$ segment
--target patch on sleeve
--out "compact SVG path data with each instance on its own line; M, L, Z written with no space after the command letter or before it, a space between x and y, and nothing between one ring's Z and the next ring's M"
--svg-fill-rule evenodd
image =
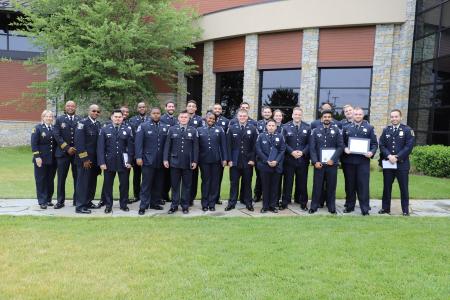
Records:
M77 126L78 129L81 130L84 128L84 124L80 122L79 122Z
M36 128L33 128L32 131L32 133L35 133L36 132Z
M415 136L414 132L415 131L411 129L411 136Z

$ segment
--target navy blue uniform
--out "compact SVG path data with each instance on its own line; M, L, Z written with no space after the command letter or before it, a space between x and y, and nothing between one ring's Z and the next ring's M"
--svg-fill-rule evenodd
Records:
M163 181L162 179L164 175L163 166L163 157L164 147L169 129L170 125L160 122L156 122L152 121L142 123L136 132L135 141L135 158L143 160L142 175L142 185L140 195L140 209L146 209L149 207L155 207L161 203L161 196L163 185Z
M255 202L257 202L261 200L262 194L262 188L261 179L258 168L255 168L256 178L254 190L254 198ZM259 120L258 119L256 127L259 135L260 134L263 133L267 131L266 127L267 121L265 120Z
M225 117L221 115L216 120L216 126L220 126L223 130L226 133L228 130L229 122L231 121ZM219 173L219 183L217 196L216 203L220 203L221 187L223 177L224 167L221 165Z
M237 117L235 117L229 121L229 125L228 125L229 127L235 125L239 125L239 121ZM258 123L257 121L249 117L247 123L252 126L257 127Z
M267 210L276 208L278 203L278 190L280 178L283 171L283 164L286 147L283 135L279 133L270 134L266 132L260 134L257 139L256 145L257 163L257 168L260 172L263 194L263 209ZM277 165L274 167L268 166L268 161L277 161Z
M172 201L171 208L177 210L180 203L183 210L188 210L191 199L192 170L191 167L192 163L198 163L198 155L199 149L197 132L195 128L190 126L184 127L178 125L174 125L176 126L170 127L164 148L164 161L168 161L170 166L171 172ZM180 184L181 186L181 193L180 190Z
M202 182L201 187L202 196L201 201L202 208L214 208L218 198L220 182L220 171L222 168L222 161L228 161L227 155L226 138L224 130L219 126L209 126L207 125L198 129L199 141L199 166L200 164Z
M382 203L382 207L385 211L390 212L391 196L393 182L397 177L401 195L401 204L403 213L409 213L409 194L408 181L410 165L409 156L413 148L415 139L413 130L408 125L400 124L396 130L392 125L384 128L379 140L380 154L380 166L381 164L381 160L387 160L388 155L396 155L398 159L397 164L397 169L383 169L383 182L384 180Z
M284 179L283 189L282 206L286 207L291 202L294 177L295 175L295 184L294 201L302 205L302 207L306 207L308 200L307 184L309 159L309 138L311 131L310 127L307 123L303 122L297 125L292 121L284 125L283 132L286 144L286 151L284 163ZM303 155L297 159L292 156L292 152L296 150L302 151Z
M238 123L233 125L230 125L227 134L228 159L232 162L232 166L230 169L230 198L228 206L233 207L237 204L240 179L242 178L241 183L241 190L242 198L246 206L252 206L251 187L253 172L253 166L249 165L248 162L252 161L256 163L256 155L255 150L256 140L258 135L256 127L252 126L248 122L245 126Z
M168 196L171 186L171 184L170 169L165 168L163 169L164 175L164 177L162 191L162 199L164 199L169 202L169 194ZM178 124L178 120L176 116L166 113L161 116L160 122L166 124L170 126L173 126Z
M192 175L191 196L190 205L192 206L195 199L197 195L198 186L198 182L199 168L195 168L197 169L194 169ZM197 129L202 127L203 125L203 120L201 116L197 115L193 115L190 119L188 125Z
M173 126L178 124L178 120L176 116L174 115L170 115L167 113L166 113L161 116L160 122L167 124L170 126Z
M70 116L66 114L58 117L56 120L54 127L54 137L57 143L56 152L55 154L57 163L57 202L63 204L64 204L66 195L65 192L66 179L69 171L69 167L71 167L74 186L74 191L73 198L74 204L76 197L76 191L75 187L77 179L77 168L75 162L75 155L69 155L67 151L71 147L75 147L75 132L78 122L82 119L76 115Z
M330 124L329 128L325 128L323 124L312 130L309 143L310 145L310 154L312 163L314 164L321 161L321 150L325 148L334 148L335 152L331 159L334 163L331 167L325 163L322 163L322 168L320 169L314 168L313 194L312 195L311 210L315 211L319 208L323 191L323 182L326 181L326 200L328 209L331 213L336 211L335 202L335 198L337 179L337 171L340 157L344 149L343 138L338 127Z
M76 161L77 165L77 180L76 191L77 189L76 206L77 210L80 210L84 208L88 208L91 204L91 202L94 198L97 184L97 177L101 172L97 164L97 141L101 125L99 121L88 118L84 118L79 122L75 131L75 147L77 151ZM85 161L91 161L91 167L86 169L82 166Z
M360 207L362 213L367 213L370 208L370 195L369 191L370 179L370 159L360 154L347 154L344 152L342 156L342 164L345 180L346 201L345 206L348 211L353 211L356 203L356 193L358 196ZM349 138L352 137L370 139L370 147L369 151L375 155L378 145L374 129L367 121L363 120L360 125L353 123L346 124L343 128L343 136L345 148L349 146Z
M141 186L142 168L133 162L133 193L135 201L139 200ZM149 120L149 117L145 115L143 116L139 115L134 116L130 119L129 123L132 129L133 135L134 136L138 127L144 122Z
M126 208L128 201L128 189L129 191L128 170L124 164L130 164L134 154L133 133L127 126L122 124L120 125L109 124L103 127L100 131L97 144L97 163L100 166L105 164L107 168L104 171L104 180L105 204L107 208L112 208L113 202L113 191L114 179L117 173L119 178L120 204L120 208Z
M31 136L31 145L33 156L34 172L36 187L37 198L39 205L45 205L45 206L51 202L54 191L54 179L56 172L56 161L55 157L56 143L53 133L52 125L48 127L44 124L38 124L33 128ZM42 162L41 168L36 165L36 158L41 158Z

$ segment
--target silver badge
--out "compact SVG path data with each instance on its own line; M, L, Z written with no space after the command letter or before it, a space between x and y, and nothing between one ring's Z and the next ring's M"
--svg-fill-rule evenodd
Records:
M82 128L83 130L84 124L82 123L78 123L78 124L77 128L81 130Z
M197 124L197 120L193 120L195 121L192 123Z
M192 133L188 133L188 137L192 137Z
M247 130L247 134L250 135L251 134L251 130Z
M265 141L262 141L263 144L267 144L267 141L263 140Z
M330 131L331 134L335 134L335 131L333 130Z
M367 132L367 129L365 128L364 127L363 132Z
M278 142L281 140L277 137L276 139L275 137L275 141Z
M166 128L163 128L163 131L166 131Z
M226 124L226 122L222 122L222 125L225 126Z
M220 132L219 129L216 129L215 132L219 133Z
M126 131L123 131L123 135L126 135L127 134Z
M307 130L303 130L303 133L307 133Z
M63 128L63 130L66 126L66 123L62 122L64 123L61 123L61 128Z
M148 131L148 134L151 134L152 132L153 131Z
M44 137L46 136L46 133L44 132L42 132L41 136Z
M402 132L401 130L399 133L399 136L403 136L404 134L403 130Z

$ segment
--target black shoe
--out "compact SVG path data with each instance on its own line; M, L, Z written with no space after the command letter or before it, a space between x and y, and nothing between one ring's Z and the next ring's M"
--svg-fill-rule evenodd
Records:
M91 202L87 205L87 208L92 209L96 209L101 208L96 206L98 205L96 205Z
M45 204L41 204L40 207L42 209L47 209L47 205Z
M411 215L407 212L403 212L403 214L401 215L405 216L409 216Z
M229 211L236 208L235 207L235 206L232 205L228 205L225 209L225 211Z
M207 207L203 207L202 210L204 212L208 211L208 208Z
M64 203L59 203L58 201L54 207L54 209L60 209L64 207L65 206Z
M369 216L369 214L370 216L369 211L362 211L362 215L365 216Z
M210 211L214 211L217 210L213 207L210 207L209 210Z
M159 210L163 210L164 208L162 206L158 205L150 205L150 209Z
M307 205L305 205L301 204L300 207L301 210L304 211L308 211L308 209Z
M166 202L164 199L162 199L159 201L160 205L164 206Z
M184 209L182 210L183 214L188 214L189 213L189 209Z
M162 199L167 202L170 202L170 196L169 198L168 194L164 194L166 195L162 195Z
M145 209L141 209L143 208L139 209L138 214L140 215L144 215L145 213Z
M221 200L217 200L216 203L218 205L222 205L223 204Z
M288 208L288 205L281 204L279 207L279 210L284 210Z
M168 214L173 214L178 210L174 208L170 208L168 212Z
M51 201L47 203L47 206L51 206L50 207L54 206L54 205Z
M247 210L252 211L254 211L254 207L252 205L248 205L246 206Z
M337 214L336 210L330 210L329 213L335 215Z
M92 208L99 209L107 204L103 201L99 201L99 203Z
M240 204L245 204L245 201L241 200L240 201L239 200Z
M260 213L266 213L269 211L267 209L263 208L260 210Z
M91 214L91 210L86 208L81 208L83 209L76 209L76 213L85 214Z
M120 208L122 211L128 212L129 210L128 206L127 206Z
M390 210L389 210L382 209L378 211L378 214L390 214Z
M308 213L311 214L317 213L316 212L316 210L310 209L309 209Z
M350 213L354 211L354 209L346 208L343 210L343 213Z
M108 214L112 212L112 208L110 207L106 207L104 211L105 214Z
M324 204L320 204L319 206L320 208L324 208Z
M261 201L261 197L254 197L253 201L256 202L260 202Z
M273 213L278 213L278 209L276 208L270 208L270 211Z

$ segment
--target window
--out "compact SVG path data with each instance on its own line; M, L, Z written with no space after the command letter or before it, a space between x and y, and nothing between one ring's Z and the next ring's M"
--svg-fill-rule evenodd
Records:
M323 103L331 103L335 111L334 119L340 120L344 118L343 109L342 111L344 105L349 104L363 108L368 120L369 114L371 85L372 69L370 68L320 68L319 92L317 112Z
M18 35L12 31L6 32L2 30L0 32L0 50L13 51L18 51L38 53L43 51L34 45L33 45L28 37Z
M186 101L193 100L197 101L197 114L201 115L202 111L202 87L203 75L201 74L191 76L187 77L187 92L188 92L187 96Z
M284 122L290 121L291 119L293 107L299 104L299 99L301 76L301 69L293 69L291 70L275 70L261 71L260 76L261 87L260 96L260 106L270 106L273 110L280 109L284 114Z
M235 72L230 72L216 73L216 102L221 104L223 108L223 115L228 118L232 118L239 107L242 101L243 93L243 89L244 71L237 71Z

